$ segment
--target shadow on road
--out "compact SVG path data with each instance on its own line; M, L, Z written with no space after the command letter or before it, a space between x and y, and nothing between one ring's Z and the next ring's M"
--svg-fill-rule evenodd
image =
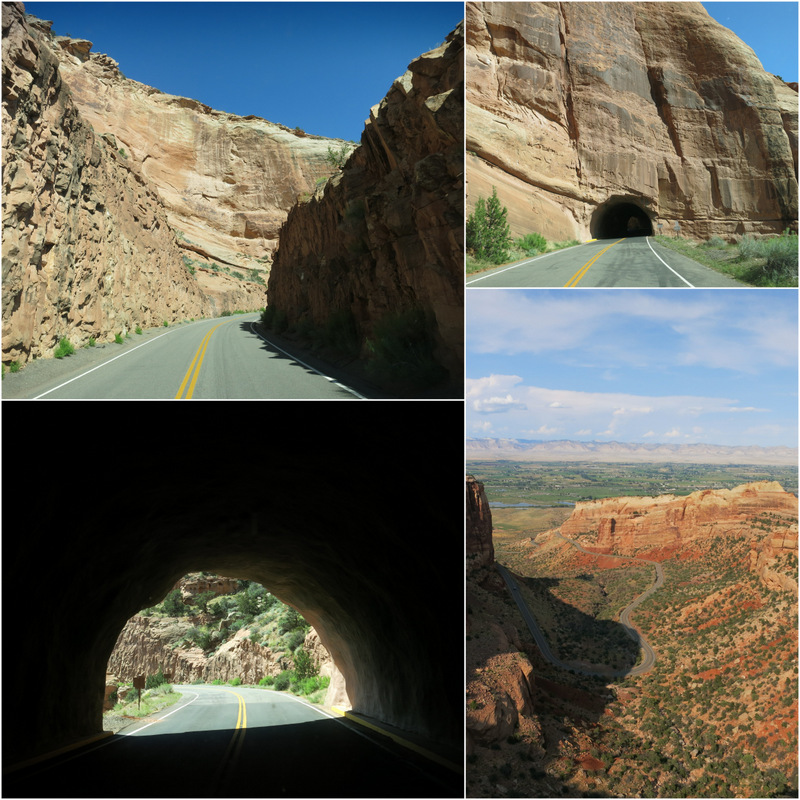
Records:
M296 724L245 728L240 751L230 746L236 732L232 729L173 734L117 735L100 746L70 753L60 759L3 776L3 797L125 798L130 797L354 797L463 797L463 777L431 763L419 764L412 754L386 740L389 751L347 728L338 720L321 720Z

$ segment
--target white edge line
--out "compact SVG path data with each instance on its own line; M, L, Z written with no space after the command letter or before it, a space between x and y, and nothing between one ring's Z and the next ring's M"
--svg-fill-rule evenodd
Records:
M288 352L279 347L264 337L254 326L256 322L251 322L250 326L252 331L265 342L293 360L296 361L337 386L351 393L360 399L368 399L351 388L331 377L325 374Z
M168 331L157 336L152 339L137 346L96 366L53 388L34 397L33 399L39 399L67 385L72 382L77 380L111 363L116 360L129 354L140 348L145 346L179 329L176 327Z
M187 707L200 697L200 694L193 692L188 692L195 694L194 699L183 705L181 705L153 722L150 723L129 733L120 732L119 736L133 736L148 728L152 725L165 719L169 716Z
M559 252L563 252L563 249L554 251L529 259L499 270L489 272L485 275L466 282L466 286L471 284L492 276L498 275L506 271L529 264L541 259L555 254Z
M676 271L667 264L655 251L652 246L649 240L649 237L645 237L648 245L653 253L664 265L687 285L691 288L696 288L684 278Z

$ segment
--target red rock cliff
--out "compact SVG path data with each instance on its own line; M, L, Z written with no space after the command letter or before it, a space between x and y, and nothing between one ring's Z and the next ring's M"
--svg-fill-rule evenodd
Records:
M492 536L492 524L491 511L485 495L483 484L468 474L466 478L466 546L467 562L469 570L483 566L491 566L494 562L494 552Z
M758 515L772 515L774 532L770 534L769 541L779 548L764 552L762 563L784 551L797 553L797 497L783 490L779 483L766 481L747 484L731 490L704 490L682 497L667 495L656 497L625 497L578 503L569 519L561 527L562 534L571 538L582 537L582 543L597 551L626 555L645 555L644 551L674 551L694 541L711 535L747 533L754 529Z

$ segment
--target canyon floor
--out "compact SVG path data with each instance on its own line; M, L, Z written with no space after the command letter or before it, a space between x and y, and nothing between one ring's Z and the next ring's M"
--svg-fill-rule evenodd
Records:
M766 583L753 568L753 548L796 530L796 510L763 508L743 521L710 527L700 539L650 555L660 561L665 583L633 612L633 621L656 651L656 664L645 676L600 679L557 668L545 660L534 643L511 596L493 566L475 571L468 582L467 713L471 741L468 751L468 796L773 797L797 791L797 594ZM619 621L619 611L652 583L652 566L579 551L555 533L575 513L571 507L492 508L494 558L511 572L557 658L588 669L601 665L624 670L637 660L638 650ZM779 556L773 567L791 580L796 577L796 554ZM501 488L519 502L525 493L488 479L488 497ZM581 536L588 549L598 549L590 534Z

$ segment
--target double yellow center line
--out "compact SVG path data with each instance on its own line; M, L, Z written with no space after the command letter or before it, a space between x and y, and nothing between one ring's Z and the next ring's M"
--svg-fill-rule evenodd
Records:
M212 335L216 329L225 323L218 324L205 335L185 376L174 399L189 399L192 397L203 361L208 343ZM188 382L188 387L185 397L181 398L187 386Z
M591 266L608 250L616 244L624 240L624 236L623 238L606 247L598 253L586 264L565 284L565 288L575 287L584 276Z
M220 763L215 778L215 786L221 785L226 774L229 770L234 769L243 743L247 722L246 707L244 699L241 695L230 690L224 689L225 691L235 695L239 700L237 721L233 736L229 743L221 762Z

